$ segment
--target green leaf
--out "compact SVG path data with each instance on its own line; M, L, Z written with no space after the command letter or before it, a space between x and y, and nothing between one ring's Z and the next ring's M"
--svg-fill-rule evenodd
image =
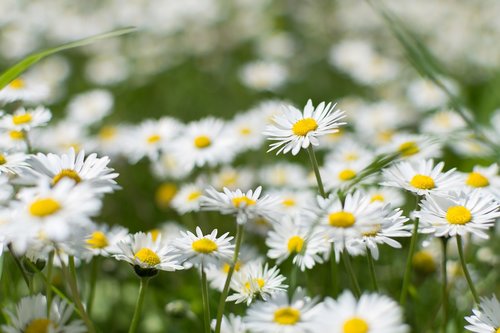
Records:
M130 33L137 29L134 27L130 27L96 35L65 44L52 48L44 50L26 57L14 65L3 72L0 76L0 90L2 89L15 79L30 67L44 58L53 54L66 50L87 45L102 40L119 36Z

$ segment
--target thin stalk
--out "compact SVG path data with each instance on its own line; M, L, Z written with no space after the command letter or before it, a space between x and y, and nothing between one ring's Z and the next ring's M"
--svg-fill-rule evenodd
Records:
M210 325L210 318L211 320L210 312L209 295L208 290L208 286L206 273L204 269L204 265L202 264L200 268L201 272L202 297L203 302L204 316L204 329L205 333L209 333L211 332Z
M331 277L332 287L332 297L336 297L338 293L338 265L334 248L334 244L332 243L331 247L330 264Z
M94 326L87 313L80 298L76 279L74 278L76 275L76 271L74 261L74 257L69 255L68 259L69 263L69 269L65 264L61 257L60 260L63 273L66 280L68 281L74 303L77 308L79 313L85 324L89 333L96 333Z
M326 195L321 177L319 169L319 167L312 145L310 145L307 149L311 164L312 167L315 175L318 187L319 192L322 197L326 197Z
M87 311L90 317L92 314L92 308L95 296L95 294L97 279L99 264L99 256L95 256L92 261L91 267L90 278L90 286L89 293L87 301Z
M367 256L370 274L374 290L377 292L379 291L376 274L375 269L375 267L373 257L370 249L368 247L367 249Z
M9 250L11 255L14 260L16 265L20 271L25 282L32 295L32 288L30 282L30 280L19 259L13 250L11 244L9 244L8 247Z
M448 293L447 270L447 243L448 239L444 237L441 238L442 252L442 259L441 263L442 275L442 296L443 318L443 328L442 326L443 333L446 333L446 331L448 320Z
M400 298L400 305L403 306L405 305L407 298L407 294L411 278L412 266L412 261L414 254L418 237L418 233L419 219L417 218L414 223L413 233L411 239L410 243L410 247L407 259L406 266L404 274L403 283Z
M47 316L49 316L52 302L52 275L53 271L54 255L54 251L51 251L49 254L47 266L46 287L47 310Z
M289 290L290 292L294 292L296 288L297 284L297 276L298 266L291 262L290 277L290 285Z
M347 249L344 248L342 252L344 264L347 272L350 278L354 294L355 294L356 298L359 298L361 295L361 290L359 284L355 275Z
M131 324L130 325L128 333L134 333L138 330L137 329L141 315L143 305L146 291L150 277L141 277L140 282L139 293L134 313Z
M243 225L238 224L237 227L236 238L235 251L233 256L233 260L230 266L228 273L218 306L217 317L216 322L215 333L220 333L221 327L222 319L224 312L226 300L229 290L231 280L234 270L236 264L238 260L239 252L241 246L243 235Z
M475 288L466 264L465 257L463 251L463 244L462 239L460 235L457 235L456 240L457 238L457 244L460 260L462 267L464 273L468 284L476 304L479 304L480 302L477 292Z

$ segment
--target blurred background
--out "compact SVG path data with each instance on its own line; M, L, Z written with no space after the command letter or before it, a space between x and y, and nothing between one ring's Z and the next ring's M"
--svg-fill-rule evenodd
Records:
M286 101L302 107L310 97L316 103L335 100L348 114L348 122L357 128L381 126L397 118L400 126L422 131L417 122L423 113L449 108L449 97L431 82L422 78L381 16L364 1L340 0L137 0L133 1L107 0L68 1L64 0L0 0L0 69L6 68L31 52L123 27L134 26L139 29L130 35L107 40L52 56L31 69L24 78L46 84L48 90L43 102L54 114L52 133L58 144L45 148L54 152L66 150L68 146L97 151L89 137L103 137L112 125L138 125L146 119L173 116L185 122L211 116L229 119L266 101ZM500 105L500 19L500 2L496 0L390 0L384 2L388 10L401 20L443 65L444 71L439 74L446 86L462 100L478 122L487 127L499 126L492 118ZM167 206L176 188L167 175L154 173L145 159L133 164L120 156L111 161L121 176L117 179L123 190L107 197L100 222L125 225L132 231L151 230L169 219L192 227L199 217L191 213L181 216ZM200 328L201 300L197 275L193 270L172 274L166 273L152 282L156 292L148 293L144 314L143 330L149 332L183 332ZM106 333L126 331L137 293L137 281L127 266L105 260L103 276L99 280L94 316L100 327L107 327ZM68 115L77 98L92 91L104 94L96 103L105 103L112 112L98 117L88 127L68 122ZM470 144L445 150L444 158L447 164L466 170L479 161L484 161L482 146L472 140ZM277 161L264 145L259 151L238 157L236 164L249 165ZM222 230L232 231L233 224L215 214L207 214ZM393 270L391 257L383 256L381 265ZM426 295L421 302L432 305L437 296ZM421 313L422 321L431 321L433 313ZM310 281L312 291L327 283ZM459 158L456 151L467 151L470 158ZM241 312L243 307L233 307L234 312ZM279 160L292 159L280 155Z

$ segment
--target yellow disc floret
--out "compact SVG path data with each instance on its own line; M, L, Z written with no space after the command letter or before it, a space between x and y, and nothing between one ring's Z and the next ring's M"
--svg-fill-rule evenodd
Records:
M298 121L293 125L292 130L293 133L298 136L306 136L308 133L317 129L318 125L315 119L311 118L305 118Z
M274 312L274 322L275 322L281 325L295 325L300 319L300 311L294 308L290 307L282 307L284 308L280 308Z
M354 317L344 322L343 329L343 333L366 333L369 331L369 327L366 321L358 317Z
M424 190L429 190L435 188L435 183L433 179L429 176L418 174L411 179L410 184L411 185L416 188Z
M148 248L142 248L137 252L135 254L135 258L139 259L141 262L151 267L157 265L161 263L161 261L158 255L152 250Z
M351 180L356 177L356 173L354 170L350 169L345 169L338 173L338 178L343 181L347 181Z
M161 136L157 134L152 134L154 135L150 135L147 139L147 143L150 144L154 144L161 140Z
M32 119L32 115L28 113L24 113L26 114L15 115L12 117L12 121L15 125L19 125L29 123Z
M187 198L188 201L193 201L199 198L202 194L200 191L194 191L190 193L189 194Z
M463 225L471 221L472 217L471 212L466 207L462 206L453 206L448 208L446 215L446 219L448 223L452 224L456 224Z
M287 198L282 201L282 204L287 207L292 207L296 206L296 201L294 199L290 198Z
M73 180L77 183L79 183L81 181L81 177L79 175L75 170L69 169L64 169L54 176L52 180L52 184L55 185L62 179L65 178L69 178Z
M2 165L6 163L7 163L7 161L5 155L1 154L0 155L0 165Z
M9 133L9 137L13 140L24 140L25 136L24 132L22 131L10 131Z
M103 232L99 231L94 231L91 236L86 242L91 248L96 249L102 249L108 246L109 244L108 240L106 236Z
M256 201L247 197L248 196L243 196L239 197L234 197L232 200L232 202L234 206L239 208L240 207L243 205L248 206L255 205L256 203Z
M48 333L50 328L48 327L53 326L51 321L49 319L45 318L36 318L38 319L33 319L26 327L23 332L28 333Z
M477 188L486 187L490 185L488 178L478 172L470 172L465 183L469 186Z
M192 243L192 249L198 253L209 254L217 250L218 248L217 244L213 241L207 238L200 238L202 239L197 240Z
M208 136L202 135L201 136L197 136L194 140L194 144L196 148L202 149L206 148L211 145L211 140Z
M384 196L382 194L378 193L377 193L373 195L372 194L370 201L370 202L381 201L379 202L384 202L385 200Z
M167 182L160 185L155 194L155 200L158 206L164 208L168 207L172 199L173 199L177 192L177 187L175 183L174 183Z
M355 224L356 218L355 220L355 216L351 213L343 211L339 211L341 212L337 212L329 214L329 224L333 227L344 228L348 228Z
M25 82L24 80L20 78L17 78L15 79L9 83L9 87L16 90L21 89L25 87Z
M31 203L29 207L29 211L31 215L38 217L45 217L51 215L55 213L61 209L61 206L58 201L55 200L51 198L40 198Z
M291 253L300 253L302 250L304 243L304 239L301 237L296 235L291 237L290 237L287 244L288 251Z
M436 271L436 263L434 259L434 258L430 252L425 250L422 250L415 253L412 258L412 264L415 269L419 272L424 274L428 274L432 273Z
M398 150L401 155L405 157L413 156L414 155L420 152L420 149L416 143L417 142L412 141L408 141L400 145Z

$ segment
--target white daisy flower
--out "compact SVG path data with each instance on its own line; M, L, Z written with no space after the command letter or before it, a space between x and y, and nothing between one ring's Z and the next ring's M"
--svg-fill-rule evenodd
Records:
M415 163L405 162L401 162L383 170L384 181L380 185L401 188L419 195L431 193L444 193L461 187L460 176L452 169L443 173L444 162L441 162L434 166L434 160L422 160Z
M267 61L255 61L244 66L240 73L240 78L244 85L255 90L268 90L272 91L277 89L286 83L288 76L288 70L284 66L277 62Z
M277 188L286 187L291 188L302 189L308 186L307 176L308 174L306 170L302 165L282 162L279 162L262 168L259 173L260 182L270 187Z
M15 111L14 114L7 114L3 116L0 120L0 127L7 130L18 131L28 131L35 127L40 127L45 125L51 120L52 116L51 112L46 108L42 106L39 106L35 109L29 109L21 108Z
M236 273L231 281L231 289L235 291L235 293L227 297L226 301L235 301L236 304L244 302L249 306L255 298L259 297L266 301L276 293L286 291L287 285L283 284L286 278L281 274L277 266L269 268L267 262L264 266L262 263L251 263Z
M22 152L27 152L27 142L28 134L23 131L9 130L11 131L0 132L0 148L5 151Z
M70 120L86 125L94 124L99 122L111 112L114 103L113 96L109 91L101 89L96 89L75 96L71 100L67 108L68 115Z
M321 316L322 304L317 304L317 300L307 297L302 289L298 288L290 302L286 293L278 293L270 300L266 302L258 301L249 308L245 317L244 321L249 331L257 333L312 333L318 331L319 320Z
M268 140L277 141L271 144L269 151L278 149L277 154L282 153L287 153L291 151L292 155L297 155L301 148L306 149L309 145L318 146L319 142L318 137L337 132L340 125L346 124L338 121L345 117L344 112L339 110L335 110L335 106L330 103L321 102L315 109L310 99L302 112L293 106L290 105L284 106L284 111L280 114L275 116L273 120L274 124L268 125L264 134L268 136Z
M221 328L221 333L247 333L248 331L242 317L233 314L229 314L229 316L228 317L224 316L222 317ZM215 330L215 326L216 324L215 320L213 320L211 326L212 326L212 330Z
M128 236L128 229L121 226L117 225L111 227L107 225L100 225L87 237L85 241L87 249L95 256L99 255L104 256L108 256L119 251L117 244Z
M489 238L485 231L494 225L497 218L500 217L500 204L490 196L479 191L474 191L469 194L462 192L450 192L445 196L440 196L432 194L427 195L420 205L421 209L413 214L422 221L422 232L427 233L432 233L437 237L452 237L458 235L462 236L471 233L481 238Z
M457 112L453 110L446 109L437 112L426 118L422 122L420 129L422 133L427 133L437 135L447 135L446 140L450 141L459 137L463 135L463 132L466 128L466 124L464 120Z
M0 101L5 103L9 103L17 101L21 101L29 103L36 103L41 102L49 97L50 92L48 86L41 82L31 78L25 77L18 77L9 83L7 86L0 90Z
M234 245L229 242L234 238L232 236L228 238L228 232L217 238L217 229L213 230L210 234L204 236L201 229L197 226L196 231L196 235L188 231L184 232L180 232L181 236L175 239L172 245L175 253L179 256L179 260L182 264L186 262L189 264L196 265L200 264L204 265L217 262L220 260L228 262L232 258L234 251Z
M372 160L374 153L353 138L345 138L336 144L333 151L329 152L325 157L325 164L346 163L354 163L361 160Z
M315 194L309 190L304 190L300 191L296 190L291 190L283 189L285 190L271 191L270 194L272 196L278 198L279 202L278 209L285 214L291 216L301 214L306 210L313 206L315 202Z
M0 174L18 174L24 170L27 169L28 165L26 162L28 155L21 153L11 153L13 154L5 153L0 153Z
M261 120L261 115L258 111L252 110L248 112L237 114L234 118L228 125L228 135L235 138L238 143L237 147L239 151L254 150L261 147L265 139L263 133L262 133L265 127L265 123Z
M81 126L81 124L67 120L63 120L54 125L40 129L32 136L30 136L30 140L34 148L43 151L49 151L53 153L66 153L71 147L77 152L86 147L88 140L86 137L86 129ZM11 132L10 137L17 136Z
M338 161L336 162L330 161L330 163L326 163L322 169L322 176L324 183L326 191L336 190L340 188L344 189L351 184L354 179L373 161L370 155L366 157L349 162L342 162ZM362 181L364 182L369 181L369 177L365 177Z
M290 218L285 218L279 222L273 225L273 230L267 234L266 244L269 248L267 255L269 258L277 260L277 264L281 263L291 256L293 264L297 265L303 272L306 269L312 269L316 263L323 263L321 254L327 251L330 247L329 243L322 232L317 228L313 228L309 225L301 224L294 222L297 220Z
M8 203L12 198L14 192L14 188L10 181L9 177L5 174L0 174L0 205L3 205ZM2 223L0 218L0 227Z
M418 160L440 157L441 155L441 144L436 140L423 135L418 135L402 133L398 133L393 135L388 143L380 148L380 153L391 153L398 152L400 157L405 160L420 161Z
M106 155L113 156L122 155L126 154L128 147L126 147L128 141L126 138L130 135L131 131L128 125L108 125L100 128L95 137L90 139L91 143L90 147L93 152L94 150Z
M170 206L182 215L189 212L195 212L200 210L200 200L202 196L204 189L201 185L194 183L190 183L182 186L171 201Z
M10 318L10 325L2 325L2 331L6 333L36 333L40 332L61 333L81 333L88 332L82 321L78 320L69 322L73 311L73 307L57 297L52 300L49 315L47 315L47 301L45 296L39 294L37 295L22 298L15 308L17 309L13 312L5 310Z
M499 332L500 328L500 303L494 294L491 298L483 297L477 309L472 309L473 315L464 318L470 324L465 327L468 331L478 333L495 333Z
M377 201L386 204L390 204L392 208L401 207L405 202L405 197L403 193L400 189L392 187L377 186L375 187L371 187L366 190L366 195L369 196L371 201Z
M186 168L179 159L178 155L172 152L168 151L162 151L157 160L152 161L151 166L152 173L157 177L161 179L182 179L188 176L192 170Z
M488 167L475 166L471 172L464 175L464 179L465 185L471 190L478 190L483 191L492 195L498 200L500 200L500 182L499 169L498 164L494 163Z
M404 333L409 332L409 328L403 321L403 312L399 305L387 296L376 294L363 294L358 301L349 291L345 291L335 300L328 298L325 301L325 309L323 314L324 322L322 329L323 332L334 333Z
M195 167L201 167L206 166L213 167L222 163L229 163L235 155L237 143L233 137L228 136L224 121L212 117L189 123L182 131L182 135L178 135L176 139L171 143L172 151L178 160L180 165L189 170Z
M153 240L152 234L146 234L142 232L138 232L117 243L118 252L113 254L116 259L125 261L132 265L135 271L141 276L140 272L149 271L153 273L158 270L169 271L181 270L183 268L177 259L178 255L174 253L167 245L161 242L161 236L158 236L156 240Z
M448 101L449 97L442 89L429 80L425 79L417 79L409 84L407 91L407 95L410 101L421 111L426 111L431 109L443 107ZM455 93L458 89L456 84L450 80L441 78L442 83L449 89Z
M208 188L205 195L201 198L201 204L202 210L211 210L218 211L222 214L236 215L236 220L238 224L243 224L250 220L260 217L271 220L276 219L277 209L277 198L267 195L261 198L260 197L262 187L260 186L254 190L256 191L250 190L244 193L240 190L232 191L224 187L223 192L219 192L212 188Z
M213 187L218 190L221 190L225 187L231 190L235 190L239 188L246 190L250 189L254 181L254 170L249 168L234 168L230 166L224 166L217 172L212 175L210 182Z
M58 155L50 153L46 155L41 152L31 157L28 162L32 169L26 170L22 175L23 181L32 183L43 179L48 181L55 185L61 180L66 178L70 179L76 183L86 184L97 193L108 193L118 188L115 179L118 175L113 169L106 166L110 163L110 159L106 156L100 158L94 153L85 157L85 151L80 151L77 155L72 147L67 154Z

